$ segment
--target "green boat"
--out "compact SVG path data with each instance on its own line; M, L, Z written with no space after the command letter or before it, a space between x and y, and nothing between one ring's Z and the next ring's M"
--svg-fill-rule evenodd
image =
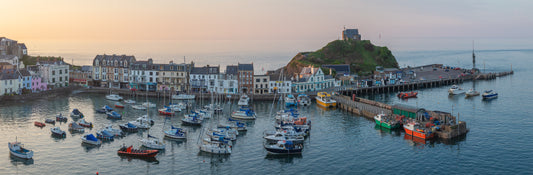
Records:
M395 129L400 127L400 123L392 118L393 117L387 116L388 115L382 113L375 116L374 117L376 124L382 127L390 129Z

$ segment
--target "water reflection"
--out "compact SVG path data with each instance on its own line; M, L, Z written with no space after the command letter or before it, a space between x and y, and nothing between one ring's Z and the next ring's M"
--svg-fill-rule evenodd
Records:
M19 165L30 165L34 164L34 160L32 159L24 159L14 156L10 154L10 157L9 155L12 164L16 166Z
M208 162L210 163L212 167L216 167L229 160L230 156L231 155L225 154L214 154L201 151L200 150L198 154L197 154L204 163Z
M84 149L84 151L88 153L94 150L98 150L99 149L101 145L95 145L84 143L82 142L81 144Z
M158 164L159 164L159 162L156 157L141 157L133 156L119 155L119 156L121 159L121 161L126 160L129 162L131 162L133 159L145 161L149 163Z
M408 141L411 145L417 147L421 149L425 148L425 146L434 147L435 140L433 139L424 139L417 137L412 136L407 134L404 134L404 140Z
M383 136L388 135L397 136L397 137L401 136L402 132L401 133L401 129L397 128L399 129L392 129L392 130L388 128L383 127L379 126L381 125L375 124L374 129L378 131L379 135Z
M267 154L265 157L265 159L270 160L275 160L279 161L280 164L291 164L293 163L295 159L301 159L303 158L302 154Z

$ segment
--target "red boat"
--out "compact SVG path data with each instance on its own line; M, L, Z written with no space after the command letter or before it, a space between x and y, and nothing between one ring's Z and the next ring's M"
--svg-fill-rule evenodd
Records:
M159 111L159 114L164 115L169 115L169 116L174 114L171 110L167 108L165 108L157 110Z
M400 92L397 96L400 98L406 99L407 98L412 98L417 97L418 92L417 92L411 91L413 92Z
M38 127L42 127L46 126L45 123L35 121L34 124L34 125Z
M430 139L434 137L434 132L430 131L429 128L425 128L421 127L417 124L412 122L410 122L403 125L404 129L404 130L406 133L406 134L423 139Z
M160 152L157 150L145 150L133 149L133 146L128 146L130 147L123 146L123 147L119 149L117 153L120 155L128 156L141 157L154 157Z
M120 103L116 103L114 106L117 108L124 108L124 105Z

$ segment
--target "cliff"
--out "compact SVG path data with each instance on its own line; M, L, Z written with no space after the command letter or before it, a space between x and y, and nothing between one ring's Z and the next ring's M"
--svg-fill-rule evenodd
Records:
M351 72L363 75L370 75L376 66L382 66L385 68L398 68L398 64L395 58L387 47L374 46L369 40L351 40L347 41L341 40L336 40L329 43L322 48L314 52L302 52L293 57L292 59L284 68L285 75L291 77L300 72L301 68L311 65L318 67L325 64L346 64L350 65ZM324 71L327 75L330 71Z

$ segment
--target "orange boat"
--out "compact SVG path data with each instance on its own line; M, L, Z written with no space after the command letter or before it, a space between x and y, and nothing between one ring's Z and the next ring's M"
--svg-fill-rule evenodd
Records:
M417 92L411 91L413 92L400 92L397 96L400 98L406 99L407 98L412 98L417 97L418 92Z
M160 152L157 150L145 150L133 149L133 146L129 146L129 147L124 146L120 148L117 153L120 155L138 157L154 157Z
M403 125L406 134L416 137L424 139L430 139L434 137L434 133L432 132L427 128L420 127L419 124L412 122L410 122Z
M34 125L38 127L42 127L46 126L45 123L35 121L34 124Z

